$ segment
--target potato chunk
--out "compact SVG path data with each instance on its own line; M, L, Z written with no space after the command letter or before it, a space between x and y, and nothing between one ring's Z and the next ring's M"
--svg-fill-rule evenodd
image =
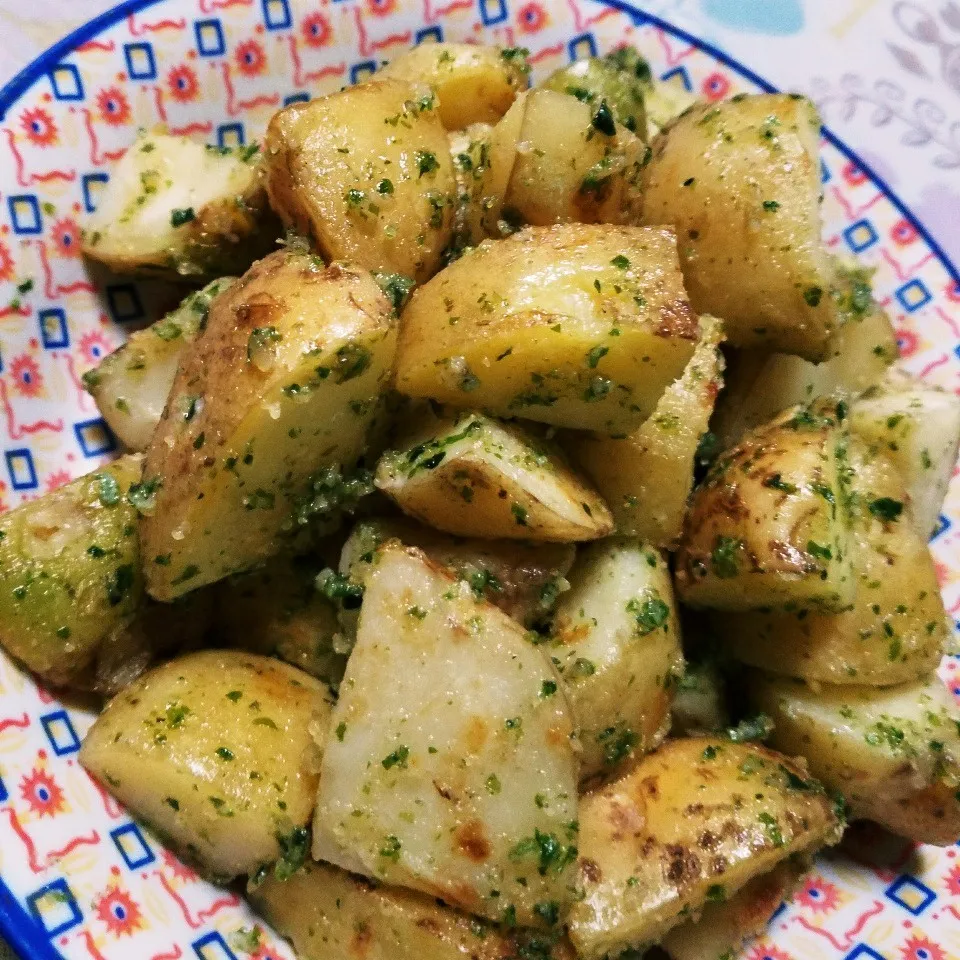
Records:
M567 939L516 928L498 928L468 916L425 895L394 887L380 886L324 864L309 863L287 880L268 879L249 894L254 906L274 928L291 940L300 960L355 960L361 943L364 960L492 960L527 956L550 960L571 960L573 954Z
M719 348L723 338L722 324L713 318L702 318L704 333L681 377L668 387L660 399L652 416L627 437L606 437L571 434L563 441L577 462L597 486L611 509L619 533L644 539L666 549L675 546L681 534L689 496L693 487L695 459L701 441L708 428L715 401L723 382L724 360Z
M715 732L729 726L731 722L724 677L715 663L705 660L698 662L686 662L682 678L678 682L671 707L671 733L675 736L685 736Z
M677 589L682 599L691 606L738 610L801 604L839 610L853 601L854 589L850 556L850 522L846 491L846 421L827 406L791 408L771 423L748 434L739 445L720 457L693 497L676 563Z
M347 261L374 271L399 274L423 282L439 268L441 255L452 237L456 193L453 167L434 95L419 96L410 84L392 78L362 84L304 103L294 103L274 115L266 133L267 187L272 205L287 226L312 237L325 259Z
M653 411L665 388L677 378L692 355L700 331L682 287L673 234L666 230L571 224L547 228L530 228L503 240L487 242L463 256L415 293L404 312L396 372L397 389L408 394L559 425L610 433L634 430Z
M137 514L127 497L132 486L140 480L142 458L130 455L0 516L0 640L5 650L50 684L69 685L82 676L110 635L123 629L135 616L143 593L136 522Z
M954 394L901 374L889 378L852 405L851 429L893 463L903 479L910 508L909 515L919 535L927 540L937 527L940 513L955 466L960 445L960 399Z
M124 445L130 450L141 451L146 449L160 420L174 381L178 365L186 345L195 339L205 323L212 301L234 282L235 278L221 278L187 297L177 309L147 328L132 333L126 343L103 359L98 366L83 376L84 386L94 398L105 420Z
M939 677L885 689L858 687L811 687L796 681L757 674L749 684L751 700L774 720L773 746L787 753L804 755L813 775L844 796L854 818L867 818L917 842L948 846L960 839L960 800L956 796L960 782L960 714Z
M143 272L212 277L245 270L256 258L270 251L280 227L269 211L257 145L233 149L214 147L157 130L140 134L111 172L110 182L84 229L83 253L118 272Z
M148 673L112 700L87 734L80 753L80 762L132 811L171 842L179 854L199 866L209 876L224 880L256 870L285 856L294 869L307 853L308 837L305 829L312 813L319 772L319 750L313 736L324 736L330 709L325 686L304 673L272 659L231 651L206 651L177 659Z
M408 514L433 527L454 534L473 537L568 542L598 539L613 531L612 519L604 501L546 444L517 427L501 423L478 414L467 414L459 419L434 422L402 450L386 453L377 468L376 485Z
M664 934L718 893L728 897L794 854L803 854L839 839L840 825L832 804L820 787L789 759L763 748L709 737L669 741L627 776L581 799L579 876L585 896L571 907L568 932L580 958L591 960L656 943Z
M643 169L643 223L674 225L685 279L694 309L723 318L731 344L739 347L758 346L820 360L826 358L829 336L839 324L835 269L822 244L820 232L818 138L820 121L813 103L801 96L768 95L738 96L725 102L691 107L654 140L652 161Z
M506 113L519 92L527 88L530 69L524 50L517 48L504 49L474 44L442 42L434 44L422 44L401 53L380 70L378 77L395 79L415 85L422 84L431 89L437 97L437 110L443 126L448 130L460 130L474 123L495 123Z
M565 682L578 725L581 746L581 779L612 773L657 746L668 732L672 691L683 667L679 625L667 558L654 548L639 541L623 539L591 545L581 553L570 575L571 589L561 597L552 626L550 651Z
M576 770L571 713L557 674L537 647L529 643L522 628L427 561L417 550L394 543L383 547L366 578L357 639L331 720L314 823L313 856L394 885L411 887L493 920L514 918L521 926L540 923L536 905L550 900L562 907L570 899L576 836Z
M835 614L804 607L790 612L755 611L717 617L712 626L730 653L746 663L777 673L826 683L883 686L916 680L936 668L941 658L946 638L945 612L928 544L914 532L905 504L906 494L899 476L891 464L853 436L850 447L850 465L853 536L851 555L855 594L851 607Z
M397 328L390 304L367 272L334 264L326 269L309 255L289 247L262 260L212 304L205 331L185 350L165 413L146 453L145 477L154 494L141 527L148 590L156 598L164 601L255 564L279 551L284 537L296 530L304 513L331 508L349 492L348 474L366 445L366 432L390 373ZM333 477L322 496L314 497L312 478Z

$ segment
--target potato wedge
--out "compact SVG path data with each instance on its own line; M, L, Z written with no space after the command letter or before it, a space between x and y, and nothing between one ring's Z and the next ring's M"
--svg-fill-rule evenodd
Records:
M146 453L145 481L153 493L141 525L148 591L157 599L167 600L267 559L311 512L326 513L351 492L349 473L365 447L367 429L390 374L396 338L396 320L389 303L367 271L334 265L324 269L316 258L289 246L260 261L212 305L205 330L184 353L164 416Z
M674 547L680 538L688 499L693 487L695 458L701 441L709 426L714 403L723 383L724 360L719 348L723 338L722 323L712 318L703 317L703 335L681 377L668 387L660 399L652 416L634 432L625 437L605 437L571 434L564 438L564 445L584 471L597 486L613 514L618 534L638 537L665 548Z
M725 679L715 663L705 660L686 663L683 674L676 686L671 707L670 732L675 736L688 736L716 732L730 726L731 721Z
M620 221L628 192L638 186L647 147L640 138L615 121L613 111L604 99L594 103L573 100L564 93L546 89L535 89L527 95L516 156L504 197L503 217L514 223L542 226L558 223L611 223Z
M424 85L433 91L437 99L437 112L446 130L461 130L475 123L495 124L508 110L519 93L528 87L530 70L525 51L520 48L501 48L476 44L442 42L422 44L402 52L379 71L378 78L390 78L406 82L414 86Z
M712 625L729 653L744 662L776 673L826 683L883 686L913 681L935 669L940 662L947 636L945 615L935 569L926 542L915 533L904 507L906 496L900 477L890 463L852 436L850 447L850 465L853 538L851 553L855 594L851 608L835 614L802 607L792 612L757 611L716 617Z
M94 398L101 413L111 429L129 450L142 451L146 449L160 420L174 381L178 365L186 345L195 339L205 324L211 304L217 295L230 287L236 278L229 277L216 280L186 298L176 310L143 330L135 331L121 347L101 360L98 366L83 375L83 386Z
M321 863L309 863L284 882L271 878L250 892L252 904L274 928L293 942L299 960L355 960L359 948L365 960L495 960L517 957L535 957L539 960L572 960L573 952L566 938L515 928L498 928L470 917L427 896L400 888L381 886Z
M771 744L790 755L803 754L813 774L830 789L840 792L850 807L851 817L868 819L917 842L949 847L960 839L960 799L956 796L960 782L960 713L938 676L890 688L821 686L815 689L801 682L757 673L749 681L750 700L775 721Z
M851 430L893 462L903 479L910 507L909 514L917 533L927 540L938 526L940 513L955 466L960 445L960 398L956 395L903 374L888 377L851 406Z
M847 427L842 408L818 405L793 407L769 424L746 435L740 444L720 457L693 496L676 562L676 579L679 596L690 606L734 610L803 605L838 610L853 602L855 585L851 570L851 537L846 481Z
M598 494L576 475L550 446L522 429L478 414L467 414L457 419L431 423L401 450L386 453L378 465L375 484L411 516L439 530L458 535L494 539L513 539L564 543L598 539L614 530L609 510Z
M692 355L700 330L684 294L671 231L598 225L569 224L548 228L529 228L506 239L481 244L416 291L405 310L397 358L396 387L403 393L553 424L608 433L632 431L653 411L665 388L679 376Z
M420 96L409 83L383 78L303 103L294 103L275 114L268 127L264 147L267 164L267 186L271 204L287 226L312 238L327 261L347 261L377 272L395 273L423 282L439 268L441 255L452 237L456 191L454 171L435 97L428 92Z
M309 824L319 775L319 754L330 710L326 685L279 661L235 651L207 651L176 659L148 673L112 700L88 732L80 752L80 761L110 792L209 876L225 880L285 858L287 867L295 869L307 854Z
M667 558L651 546L634 539L610 539L583 549L570 575L571 589L562 596L554 617L548 650L565 682L576 720L581 748L581 781L617 773L660 744L668 731L672 692L683 670L680 631Z
M140 480L142 457L129 455L0 516L0 640L5 650L48 683L67 686L84 676L105 641L132 621L141 603L143 588L136 523L138 514L128 499L129 490Z
M278 557L254 571L221 581L217 586L217 632L225 645L279 658L297 667L336 690L345 670L348 649L342 636L336 606L316 588L315 579L323 564L308 557Z
M794 854L804 854L838 840L842 829L833 805L818 784L808 779L803 768L777 753L761 747L714 738L671 739L656 752L645 757L633 773L581 799L579 873L584 895L570 910L568 921L570 939L582 960L596 960L629 949L650 946L713 897L734 895L755 877L761 876Z
M818 362L827 356L829 338L840 322L835 268L821 241L820 211L819 118L812 102L798 95L739 95L728 101L691 107L654 140L652 161L643 169L643 223L675 226L682 267L694 310L723 318L731 345L742 347L756 346L799 355Z
M467 581L475 595L498 607L519 623L531 627L546 620L552 612L559 595L570 587L566 577L574 563L575 549L572 544L525 543L521 541L503 541L450 537L406 520L372 519L359 522L344 545L340 565L340 573L354 582L362 584L368 571L372 571L377 549L391 539L419 548L433 563L443 566L459 580Z
M268 206L258 145L232 149L208 146L185 137L173 136L159 130L141 132L113 169L108 187L85 225L82 248L85 255L120 273L137 272L192 277L214 277L244 271L256 258L269 252L281 230Z
M314 823L313 856L391 884L417 889L481 916L529 925L543 922L536 905L554 901L559 909L570 900L576 837L576 769L571 712L557 674L538 648L527 641L524 629L433 565L419 552L392 542L381 549L366 580L357 639L331 720Z

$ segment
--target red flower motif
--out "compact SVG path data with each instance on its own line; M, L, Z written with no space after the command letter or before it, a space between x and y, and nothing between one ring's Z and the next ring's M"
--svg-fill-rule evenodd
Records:
M104 122L112 126L119 126L130 122L131 116L131 111L129 103L123 92L117 86L101 90L97 97L97 105L100 117Z
M916 230L912 224L906 219L901 219L895 224L891 230L891 238L898 246L904 246L914 242L918 235Z
M199 84L196 73L190 66L184 64L173 68L168 73L166 82L171 96L180 103L186 103L197 98L199 91Z
M913 935L900 948L901 960L947 960L947 955L943 948L929 940L925 935Z
M919 340L917 334L911 330L905 328L895 329L895 331L900 357L907 358L917 351Z
M24 776L20 782L19 787L22 798L26 801L32 812L37 814L41 818L48 816L53 817L64 810L65 806L64 794L51 775L45 771L34 768L29 776Z
M69 482L72 478L69 472L65 470L59 470L53 472L48 475L45 481L45 485L48 492L54 491Z
M51 115L42 108L38 107L23 111L20 117L20 123L27 137L34 145L44 148L58 142L59 136L58 129Z
M702 84L702 94L710 101L714 101L722 99L728 95L731 85L727 77L717 71L706 77Z
M947 297L951 302L960 303L960 283L956 282L951 282L947 287L945 292Z
M256 76L262 74L265 70L267 62L265 52L261 44L255 40L249 40L239 44L235 52L235 60L240 71L247 76Z
M38 396L43 390L43 377L36 361L30 355L22 354L15 357L10 363L10 372L16 392L25 397L32 398Z
M778 948L760 942L755 943L751 951L745 956L745 960L792 960L791 956Z
M142 927L142 912L137 904L128 893L116 887L111 887L93 903L93 909L96 915L105 925L109 933L118 937L132 934Z
M52 235L56 251L60 256L72 258L80 256L80 229L77 223L71 219L62 219L53 224Z
M542 4L530 2L521 7L518 13L518 25L521 32L526 33L534 33L540 30L547 24L548 20L546 12Z
M0 244L0 280L8 280L12 278L14 274L14 263L8 249L4 244Z
M950 870L944 878L945 883L949 893L956 897L960 897L960 863L953 865Z
M301 30L304 41L311 47L322 47L331 41L333 32L329 22L321 13L317 12L309 15L302 21Z
M79 342L80 353L91 366L96 364L113 349L105 336L100 331L85 333Z
M187 882L192 882L198 880L198 875L189 867L184 864L171 853L165 850L161 854L165 867L169 869L175 879Z
M370 13L377 16L383 16L393 12L396 8L396 0L367 0L367 8Z
M863 184L867 179L866 175L854 162L850 161L845 166L842 172L843 179L850 185L855 186Z
M800 892L796 894L794 898L795 902L815 913L826 913L836 909L839 905L840 897L838 888L816 875L812 875L805 882Z

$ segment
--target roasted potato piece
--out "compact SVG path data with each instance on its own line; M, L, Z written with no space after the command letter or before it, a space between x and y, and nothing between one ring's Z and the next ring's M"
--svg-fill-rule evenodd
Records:
M501 48L474 44L442 42L423 44L402 52L379 71L378 77L400 80L415 86L421 84L430 88L437 97L437 110L443 126L448 130L460 130L474 123L496 123L508 110L520 92L528 87L530 68L522 48Z
M570 588L566 578L574 561L576 548L571 544L530 543L449 537L408 520L361 520L344 545L339 572L354 582L362 584L368 571L372 570L377 548L392 539L400 540L404 545L417 547L433 562L446 568L458 579L468 583L476 596L487 600L519 623L532 626L546 619L552 611L559 595Z
M956 395L903 374L890 377L851 406L851 430L894 463L903 479L910 508L909 516L920 536L927 540L938 526L939 516L956 463L960 439L960 399Z
M691 107L652 142L653 157L643 172L643 223L674 225L687 288L695 311L723 317L730 344L798 354L816 362L827 357L829 336L839 324L836 270L821 241L818 142L820 120L810 100L792 94L739 95L728 101Z
M570 575L571 589L561 597L552 625L550 653L564 679L577 722L581 747L581 780L615 772L657 746L668 732L672 691L684 668L679 626L667 558L652 547L634 539L610 539L583 549Z
M367 429L390 373L396 339L396 319L388 301L368 272L335 264L327 268L308 254L288 246L257 263L246 275L212 303L205 331L185 350L164 415L146 453L145 482L154 492L141 525L148 591L164 601L251 566L278 552L285 537L311 512L326 512L351 491L348 473L364 449ZM322 495L316 494L314 478L322 485L333 476Z
M771 744L786 753L804 755L812 773L828 787L841 793L850 807L851 817L871 819L892 831L919 842L948 846L960 840L960 730L960 713L938 676L890 688L822 686L813 688L801 682L756 673L749 685L751 701L775 721Z
M716 398L722 386L724 362L719 346L723 338L722 324L713 318L701 318L704 332L682 376L668 387L660 399L652 416L635 431L624 437L606 437L572 434L565 438L564 444L584 471L595 483L611 509L619 533L640 538L662 547L674 547L681 534L688 501L693 485L695 459L703 436L707 431Z
M274 115L268 127L264 149L267 160L267 187L272 205L287 226L312 237L326 260L342 260L376 271L399 274L423 282L436 271L453 231L456 184L446 138L433 94L418 95L411 85L392 78L362 84L304 103L294 103Z
M208 146L193 140L156 131L141 132L112 171L110 182L84 229L82 252L118 272L149 272L194 277L213 277L243 271L258 257L270 251L280 229L268 206L258 145L233 149Z
M233 651L206 651L182 657L147 673L112 700L88 732L80 753L81 763L136 815L167 839L177 851L210 876L223 880L254 871L283 857L294 870L308 851L307 825L312 812L319 772L319 752L330 711L327 688L317 680L277 660Z
M556 223L609 223L620 221L627 193L639 183L646 145L625 127L616 123L610 106L603 99L596 104L571 100L566 94L537 88L527 95L516 156L504 197L503 217L511 222L544 226Z
M308 557L278 557L255 571L221 581L217 586L217 629L221 639L226 645L280 658L336 689L343 675L349 648L341 633L336 606L316 588L315 579L323 564Z
M749 882L795 854L804 854L838 840L842 829L831 801L800 766L771 750L715 738L673 739L645 758L631 774L581 799L579 879L585 895L572 906L568 917L569 935L580 958L592 960L651 945L714 896L732 896Z
M127 456L0 516L0 641L6 651L51 685L69 685L84 676L105 640L131 622L139 607L143 590L136 523L137 513L127 496L140 480L142 457Z
M82 377L84 386L94 398L104 418L112 430L128 449L139 452L146 449L160 420L172 387L180 359L187 344L194 340L204 325L212 302L219 293L225 291L236 279L228 277L213 281L201 290L189 295L175 311L145 329L133 332L125 343Z
M913 681L935 669L941 658L946 638L945 614L934 565L926 543L915 533L904 507L906 496L900 477L887 461L852 436L850 448L850 464L853 540L851 553L855 594L851 607L836 614L803 608L790 612L760 611L716 617L712 625L730 653L746 663L777 673L826 683L883 686Z
M686 736L714 732L730 726L730 714L727 702L726 685L723 675L714 663L707 661L685 663L683 675L676 685L671 706L671 733L675 736Z
M569 427L610 433L634 430L653 411L665 388L681 374L699 337L699 327L684 295L672 232L665 230L571 224L545 228L530 228L500 241L489 241L466 254L414 294L404 312L396 372L396 388L406 394Z
M549 901L561 908L570 900L576 837L576 769L571 712L557 674L538 648L527 641L525 631L493 606L477 599L467 583L457 583L414 549L394 543L382 547L366 580L357 639L331 720L314 823L313 856L391 884L417 889L481 916L528 925L541 923L542 904Z
M449 907L430 897L398 888L378 885L324 864L309 863L287 880L268 879L249 893L254 906L274 928L291 940L300 960L354 960L361 939L364 960L496 960L512 957L536 956L542 960L572 960L572 950L567 939L515 928L494 927Z
M574 473L551 447L518 427L477 414L467 414L458 419L431 423L401 450L386 453L378 465L375 483L406 513L439 530L458 535L495 539L571 542L598 539L614 530L610 513L600 496Z
M851 532L846 490L847 427L841 406L838 414L829 404L793 407L769 424L748 434L741 443L720 457L693 496L676 562L677 591L688 606L736 610L804 605L840 610L853 601L855 585L851 570Z

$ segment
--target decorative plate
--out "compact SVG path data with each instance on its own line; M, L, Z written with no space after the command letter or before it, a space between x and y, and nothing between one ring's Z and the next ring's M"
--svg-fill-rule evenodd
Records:
M429 39L469 39L529 47L538 75L572 59L628 42L640 47L659 75L711 99L772 87L721 51L622 0L128 0L55 45L0 92L0 394L2 445L0 508L15 506L96 467L115 452L116 443L81 385L80 376L124 339L124 330L155 317L166 301L152 285L92 277L78 251L79 224L96 205L111 168L138 128L160 123L224 146L256 140L272 112L284 104L361 80L399 49ZM290 960L291 950L267 931L252 955L235 932L258 922L236 894L207 885L182 865L83 772L75 757L92 715L59 702L0 656L0 931L25 958L85 960L245 960ZM960 866L955 849L928 849L863 828L846 846L847 853L822 858L793 902L779 910L767 935L746 948L748 960L943 960L960 957ZM960 389L960 277L921 223L849 148L827 131L822 148L827 243L874 268L878 295L894 317L907 367L951 389ZM960 609L960 488L953 488L933 544L950 614ZM960 668L948 657L941 672L960 702ZM763 18L799 3L765 0ZM705 9L738 5L707 0Z

